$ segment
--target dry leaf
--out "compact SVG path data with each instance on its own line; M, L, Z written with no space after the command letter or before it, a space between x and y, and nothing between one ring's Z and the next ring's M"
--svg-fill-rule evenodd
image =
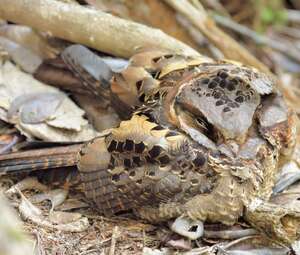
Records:
M44 192L48 190L48 187L45 185L39 182L36 177L30 177L26 178L14 185L4 193L6 193L6 195L10 196L24 190L37 190L42 191Z
M0 36L0 46L7 52L14 62L20 66L24 71L31 73L33 73L38 67L42 62L42 58L41 58L33 52L30 50L4 37Z
M48 219L43 216L41 210L40 210L35 206L20 192L21 198L21 202L19 206L19 210L21 215L24 220L29 220L38 225L42 227L46 227L51 229L55 229L68 232L80 232L84 231L89 227L89 223L87 217L83 217L76 221L71 223L63 224L55 224L51 223Z
M52 223L59 224L66 224L74 222L82 218L82 215L79 213L64 212L60 211L52 211L49 215L49 219Z
M85 202L79 200L75 198L71 198L71 199L66 200L64 203L57 207L58 210L65 211L76 209L84 208L89 207L89 204Z
M13 100L8 111L7 116L10 122L13 122L13 119L20 115L21 121L25 124L34 124L43 122L52 118L55 113L57 109L65 98L64 94L58 93L30 93L30 94L19 96Z
M51 119L46 119L43 123L33 124L24 123L19 116L17 126L21 133L30 138L35 137L45 141L62 142L73 142L86 141L92 139L98 134L85 118L83 118L84 112L62 92L55 88L44 84L34 79L32 76L21 71L8 61L7 62L0 64L0 109L15 112L15 105L19 104L14 102L14 100L19 97L25 97L24 102L33 94L49 94L53 93L64 99L53 114L53 111L57 105L55 102L54 107L45 106L45 111L51 114ZM39 99L34 103L29 105L25 110L38 109L43 108L43 104ZM8 118L0 110L2 120L9 122ZM34 119L42 120L40 117ZM42 114L42 116L46 116L48 114ZM26 121L28 121L28 117L26 117ZM11 109L12 102L14 103Z
M193 221L185 217L178 217L173 223L171 226L172 231L173 231L183 236L189 238L187 239L195 240L199 238L203 235L204 231L203 222L198 220Z
M59 205L61 205L66 199L68 195L68 191L64 189L54 189L56 190L52 190L39 194L33 195L30 199L31 202L34 203L41 203L42 201L49 200L51 201L51 211Z
M174 240L170 240L166 242L166 245L173 248L181 250L191 250L192 248L191 242L189 240L185 239L181 238L183 239Z
M50 58L54 58L59 52L58 50L49 45L49 44L45 38L44 38L39 34L31 28L26 26L20 25L14 25L10 24L8 25L4 25L0 27L0 36L6 37L8 39L30 50L41 58L44 59Z

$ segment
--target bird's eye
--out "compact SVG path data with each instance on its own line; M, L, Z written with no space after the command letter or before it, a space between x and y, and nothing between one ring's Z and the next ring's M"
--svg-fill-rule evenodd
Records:
M199 126L204 129L207 130L208 126L208 122L207 124L203 119L199 118L196 118L196 121Z

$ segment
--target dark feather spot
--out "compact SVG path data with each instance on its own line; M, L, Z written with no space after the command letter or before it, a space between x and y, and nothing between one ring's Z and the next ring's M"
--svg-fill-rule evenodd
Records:
M159 99L160 97L160 91L156 92L154 95L154 99Z
M219 99L216 103L216 106L220 106L224 104L224 101L220 100Z
M132 151L134 147L134 142L132 140L126 139L125 143L124 144L124 150L127 151Z
M182 168L186 168L188 165L185 163L184 162L181 166Z
M197 179L191 179L191 183L194 184L194 185L199 183L199 180Z
M228 105L229 107L234 108L238 107L238 104L234 102L229 102Z
M221 79L220 77L217 77L213 78L213 81L217 83L218 83L222 80Z
M217 87L218 83L214 81L212 81L208 84L208 88L213 89Z
M120 152L121 154L123 151L123 144L125 143L121 142L118 142L116 149L116 151Z
M155 122L155 120L152 115L151 112L152 114L152 109L150 109L146 111L143 111L143 115L147 117L149 121L154 122Z
M150 176L155 176L155 172L153 171L151 171L147 174Z
M219 84L219 85L221 88L225 88L225 87L227 83L227 81L225 80L221 80Z
M142 102L146 101L145 100L145 94L143 92L140 96L139 94L139 100Z
M128 168L131 168L132 167L131 160L127 158L125 158L124 161L124 166Z
M221 97L221 93L219 92L215 92L214 94L213 92L213 96L215 99L219 99Z
M232 85L237 85L238 84L238 80L237 79L233 79L229 81L231 82L230 83L234 84Z
M201 154L199 155L193 160L193 164L197 167L200 167L204 165L206 161L205 157Z
M170 162L170 158L166 155L163 156L158 159L161 164L164 165L168 164Z
M174 57L173 56L172 54L168 54L163 56L167 59Z
M144 151L145 147L144 143L143 142L139 142L141 143L135 144L135 152L138 153L142 153Z
M185 175L185 171L183 170L181 170L179 174L180 176L184 176Z
M115 167L115 158L113 157L111 157L110 162L108 167L112 169L113 168Z
M152 158L152 157L146 156L145 158L147 162L153 164L157 162Z
M236 90L235 89L235 85L231 82L227 84L226 88L230 91Z
M231 110L230 107L225 107L223 110L223 112L229 112Z
M116 150L116 148L117 142L114 140L112 140L107 149L109 151L107 152L111 152L115 150Z
M136 174L137 173L133 170L134 171L130 171L129 175L130 177L134 177Z
M204 78L206 79L201 80L202 84L208 84L210 80L208 78Z
M133 159L133 163L137 165L138 166L140 166L141 161L140 157L134 156Z
M117 182L120 180L120 175L119 174L115 174L113 175L112 176L112 181Z
M235 101L239 103L242 103L244 101L244 97L243 96L239 96L235 98Z
M151 129L152 130L156 130L157 131L165 129L164 128L158 125Z
M156 57L152 59L154 63L156 63L163 57L161 56L157 57Z
M214 170L210 169L208 169L207 173L206 171L206 176L209 177L213 177L215 174Z
M153 158L154 158L160 155L161 151L162 148L159 146L155 146L157 145L153 146L151 150L148 151L148 154Z
M221 70L218 74L218 77L219 75L222 79L226 79L228 76L228 74L226 72L222 71Z

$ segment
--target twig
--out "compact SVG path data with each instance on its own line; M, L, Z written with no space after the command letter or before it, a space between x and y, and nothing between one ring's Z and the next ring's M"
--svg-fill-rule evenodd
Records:
M288 43L284 43L267 37L259 34L247 27L239 24L230 19L226 17L215 14L214 13L213 17L217 23L232 30L250 38L258 44L262 45L266 45L273 49L285 54L291 58L299 62L300 62L300 51L299 51L294 47Z
M189 34L200 47L207 47L207 48L215 59L223 59L224 57L223 53L217 48L213 45L211 44L207 38L203 36L203 34L188 21L185 17L180 14L177 14L176 16L177 22L181 24L182 28L183 26Z
M218 48L222 51L226 58L239 61L252 66L266 73L271 74L267 66L266 66L261 62L257 59L237 42L217 27L213 20L209 18L203 7L199 3L196 7L186 0L163 0L166 2L176 10L183 15L196 27Z
M167 48L175 52L183 53L189 55L198 55L196 51L185 44L167 35L160 30L151 28L144 25L116 17L98 10L89 9L80 5L68 4L52 0L13 0L0 0L0 17L7 20L29 26L41 31L47 31L57 37L62 38L77 43L83 44L107 53L127 58L131 56L136 52L137 48L150 46L154 47Z
M111 239L111 247L110 245L109 255L114 255L115 251L115 248L117 240L118 239L120 234L119 229L118 225L117 227L116 225L113 230L112 236Z
M243 229L241 230L233 230L215 231L207 231L209 230L204 231L204 237L209 238L228 239L234 239L257 234L257 231L253 229Z

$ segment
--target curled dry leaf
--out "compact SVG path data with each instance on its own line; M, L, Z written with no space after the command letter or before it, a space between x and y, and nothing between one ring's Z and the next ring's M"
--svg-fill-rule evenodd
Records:
M42 58L41 58L29 49L26 48L4 37L0 36L0 46L7 52L14 62L20 66L24 71L31 73L33 73L38 67L42 62Z
M204 237L207 238L226 239L235 239L244 237L257 234L257 231L253 229L232 229L227 230L221 230L217 231L211 230L205 230L204 233Z
M66 224L74 222L82 218L82 215L79 213L66 212L58 211L51 211L49 215L49 219L52 223L59 224Z
M54 224L45 217L42 214L41 210L39 209L35 206L20 192L21 198L21 202L19 206L19 210L22 218L25 220L29 220L38 225L42 227L64 231L69 232L80 232L84 231L89 227L89 223L87 217L83 217L73 222L64 224Z
M24 190L29 190L29 189L42 191L44 192L48 190L48 187L45 185L39 182L36 177L30 177L26 178L14 185L4 193L6 193L6 195L10 196Z
M237 239L223 245L222 247L222 251L227 252L224 254L241 255L269 255L273 254L282 255L289 254L290 249L287 247L283 247L275 243L270 242L270 240L259 235L255 235L257 236L252 236L244 237Z
M19 114L22 122L25 124L34 124L43 122L52 118L55 113L57 109L65 98L64 94L58 93L49 93L33 93L19 96L13 100L8 111L7 116L11 123L15 117L16 119L18 114Z
M44 84L34 79L32 76L21 71L8 61L0 65L0 109L12 112L22 108L22 117L19 116L16 127L20 130L21 133L30 138L38 138L46 141L61 142L71 142L86 141L95 137L97 133L83 117L84 111L77 106L72 101L56 88ZM49 96L50 94L54 94L57 99L54 106L43 106L42 101L43 97L48 97L48 103L50 103ZM35 98L37 94L42 95L49 95L47 96L42 96L42 100L37 98L34 102L29 102L31 97ZM28 103L24 103L19 107L20 101L14 99L25 97L24 101ZM0 113L0 116L4 121L9 122L8 117ZM34 116L29 116L31 111L35 111ZM36 123L43 119L46 119L41 123ZM35 124L28 124L27 122L33 123ZM61 97L63 99L60 103ZM25 120L25 124L22 120ZM13 106L11 106L13 101Z
M72 199L68 199L62 204L57 207L58 210L65 211L76 209L89 207L89 204L79 200L75 198L70 198Z
M42 35L38 33L31 28L26 26L20 25L16 25L8 24L0 27L0 36L5 37L10 40L13 41L18 44L31 51L37 55L42 59L53 58L59 53L59 51L51 46L49 44L46 39L42 37Z
M54 190L50 190L50 191L39 194L37 194L31 197L30 200L33 203L39 203L46 200L50 200L51 202L51 211L59 205L60 205L66 200L68 193L68 191L63 189L56 189Z
M173 240L171 240L167 241L166 245L169 247L170 247L180 250L191 250L192 248L191 242L189 240L185 239L181 238L183 239Z
M236 250L228 251L227 250L225 254L230 255L288 255L289 253L290 252L285 249L273 248L263 248L259 249L241 250Z
M173 231L183 236L189 238L187 239L195 240L199 238L203 235L204 230L203 223L202 221L193 221L187 218L183 217L178 217L173 223L171 226L172 231Z

